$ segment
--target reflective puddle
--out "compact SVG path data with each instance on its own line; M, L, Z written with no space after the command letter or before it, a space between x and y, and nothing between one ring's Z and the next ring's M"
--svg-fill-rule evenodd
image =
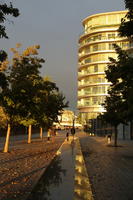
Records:
M75 145L75 141L71 140L70 141L66 141L58 151L56 156L50 165L46 170L33 190L27 200L72 200L74 195L74 184L75 160L76 150Z
M93 200L93 194L92 196L91 186L88 177L80 145L78 139L74 140L71 137L69 141L65 141L62 146L58 151L56 156L51 163L51 164L46 170L33 190L27 200Z
M82 154L80 144L78 140L77 141L77 148L75 162L75 181L74 194L74 198L71 200L94 200L92 193L91 187L87 172L85 165L84 159Z

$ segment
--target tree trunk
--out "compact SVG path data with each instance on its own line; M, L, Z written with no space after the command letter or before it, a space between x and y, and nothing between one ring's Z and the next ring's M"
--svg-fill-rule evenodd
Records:
M115 126L114 129L115 133L114 142L114 146L117 147L117 137L118 133L117 126Z
M32 143L31 142L31 127L33 126L29 125L28 132L28 144Z
M130 139L133 140L133 121L131 119L130 124Z
M9 143L9 139L11 130L11 127L9 123L8 125L7 132L6 139L3 152L6 152L4 153L8 152Z
M123 123L123 140L125 140L125 125Z
M41 141L43 137L43 130L41 126L40 128L40 137Z

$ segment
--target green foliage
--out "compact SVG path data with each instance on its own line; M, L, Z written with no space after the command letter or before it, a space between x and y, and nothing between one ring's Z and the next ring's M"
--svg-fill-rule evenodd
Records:
M0 62L4 62L2 61L6 60L7 56L7 53L5 52L6 51L0 50Z
M130 10L133 10L133 1L131 0L125 0L125 7Z
M1 106L0 108L0 128L5 128L7 125L7 121L8 117L7 116L4 112L3 108Z
M41 88L39 87L42 87L41 84L42 79L39 74L39 69L41 68L41 64L44 63L44 60L31 55L29 53L24 56L21 54L16 57L16 53L14 56L13 60L13 64L10 68L10 75L8 80L9 80L12 96L10 96L11 103L8 112L12 113L12 111L11 107L15 107L12 109L16 110L15 115L18 116L17 119L21 124L26 125L35 124L36 122L34 115L36 115L38 105L39 105L38 92Z
M133 100L133 75L132 77L133 71L133 58L129 56L128 55L126 51L122 50L119 46L115 45L114 45L116 52L118 55L117 60L113 58L110 58L110 63L108 66L108 70L105 71L107 80L112 83L108 92L109 94L110 95L106 97L106 100L104 106L107 112L108 113L104 113L104 116L107 121L114 124L125 123L130 120L133 119L133 108L132 104Z
M0 87L1 91L5 88L6 88L8 84L5 73L1 72L0 73Z
M110 89L109 94L106 98L105 103L103 105L106 110L106 112L105 112L101 115L101 119L104 121L109 122L107 123L114 125L112 126L117 126L121 123L123 122L124 123L122 111L123 111L122 108L123 110L122 103L123 103L121 95L113 89Z
M51 127L53 123L54 122L58 122L58 116L61 115L62 112L65 107L68 107L68 102L65 102L65 98L62 93L60 93L58 88L57 88L56 84L50 81L44 80L43 81L43 92L41 98L41 99L38 110L39 110L39 123L43 126L47 128Z
M12 3L10 1L10 4L8 5L5 3L1 3L0 6L0 24L3 24L6 20L7 22L6 16L9 15L13 16L14 17L18 17L19 15L19 11L18 9L13 7ZM5 27L4 25L0 25L0 38L8 38L7 34L6 33Z
M128 10L128 11L124 18L122 19L121 24L118 30L119 31L119 35L122 37L129 37L132 41L133 37L133 1L131 0L125 0L125 6Z
M104 120L114 125L115 127L115 143L116 145L117 137L117 127L119 123L125 123L129 121L132 121L133 117L133 104L132 106L133 98L133 75L132 77L133 71L133 57L129 56L127 51L122 50L119 46L115 45L114 45L117 55L118 55L117 60L113 58L110 58L110 63L108 66L108 70L105 71L107 80L112 83L109 90L109 94L106 98L106 100L104 104L104 106L107 112L104 113L102 117ZM125 7L129 9L125 17L122 19L121 24L118 30L119 31L119 35L123 37L128 37L128 38L131 44L133 37L133 1L131 0L125 0Z
M0 24L4 24L7 20L6 16L10 15L14 17L18 17L19 15L19 11L18 9L13 7L12 3L10 1L10 3L8 6L7 3L0 3ZM5 73L1 72L4 70L2 66L1 68L2 62L4 62L7 58L7 54L4 50L0 50L0 90L2 87L2 89L6 87L7 87L7 82ZM0 25L0 38L8 38L8 37L6 33L6 29L5 25Z
M6 68L4 64L4 62L6 62L7 57L7 53L5 51L1 50L0 51L0 88L1 90L6 87L7 87L7 85L6 74L4 72L5 68Z
M27 127L30 125L36 125L37 123L34 119L30 118L28 119L18 119L19 123L20 124L21 124Z
M105 71L107 80L113 84L113 87L115 84L115 87L119 87L119 89L121 88L123 83L123 79L125 79L125 76L129 75L125 72L128 72L128 70L132 70L131 63L132 58L128 56L127 52L121 49L118 45L114 44L114 47L116 52L118 56L117 55L117 59L111 58L109 58L110 62L108 65L108 69Z
M9 67L7 81L8 79L8 87L3 89L1 96L1 104L8 115L10 122L19 123L25 126L33 125L33 124L37 125L41 125L41 127L46 126L44 127L49 128L54 122L58 121L58 116L64 108L68 106L68 102L65 102L65 97L60 93L58 88L55 83L51 82L52 81L44 80L40 75L40 69L45 61L41 58L37 57L36 54L38 54L37 50L39 47L38 45L31 47L27 48L24 52L20 54L16 49L12 49L14 56L12 61L12 65Z

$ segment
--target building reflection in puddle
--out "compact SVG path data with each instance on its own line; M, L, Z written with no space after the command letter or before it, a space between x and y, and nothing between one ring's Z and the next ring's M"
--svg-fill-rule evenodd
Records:
M61 156L56 156L44 173L35 187L28 198L26 199L29 200L51 200L51 187L55 186L58 187L62 182L62 177L66 175L66 170L64 169L62 169L61 163L62 161L60 157Z
M75 186L74 193L75 191L74 200L80 200L78 199L87 200L94 200L92 193L91 186L89 181L88 176L86 169L84 160L81 150L79 143L78 141L77 145L78 145L76 157L75 164Z

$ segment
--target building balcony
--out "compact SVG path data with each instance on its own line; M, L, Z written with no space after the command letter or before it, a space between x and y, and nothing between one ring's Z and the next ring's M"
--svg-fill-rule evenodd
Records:
M106 73L102 71L95 72L93 71L89 71L91 72L85 73L78 72L78 80L80 80L87 77L95 75L104 75Z
M83 108L87 107L91 108L96 107L98 108L102 106L99 104L100 105L95 104L93 105L87 104L81 105L83 104L78 104L78 108Z
M84 42L79 43L79 51L81 51L81 49L89 46L90 45L100 43L109 43L113 42L116 43L114 42L128 41L128 39L127 38L113 37L115 38L101 37L101 39L86 41L82 41Z
M94 54L101 53L109 53L107 52L111 53L116 51L115 50L114 48L110 49L109 48L105 48L103 49L99 48L95 50L90 50L86 51L83 53L84 52L80 53L79 54L79 59L83 57L89 56Z
M111 32L118 32L118 27L120 26L116 27L111 26L110 28L106 27L106 29L97 30L95 29L94 31L82 32L79 38L79 43L82 43L82 41L89 37L93 36L95 34ZM115 39L119 38L119 36L111 38L105 36L101 38L102 40Z
M88 63L83 63L85 62L79 63L79 68L78 66L79 71L82 69L87 67L91 65L100 64L109 64L111 62L108 60L102 60L104 61L99 61L91 62L91 61Z
M87 87L90 86L109 86L110 84L110 83L106 81L104 82L95 82L91 83L93 82L89 83L81 84L78 85L78 89L82 89Z
M100 113L105 111L103 107L100 105L95 105L93 106L77 106L77 107L80 111L81 112L85 112L92 113L90 112L95 113Z
M93 55L100 54L111 53L115 53L115 50L114 49L108 50L110 49L104 50L98 50L100 49L93 51L85 53L81 55L79 55L79 62L88 57ZM90 62L91 64L91 61Z
M78 94L78 99L82 99L90 97L104 96L107 96L108 95L106 90L104 94L104 92L100 93L94 93L93 92L91 93L86 94L88 93L84 94L86 93L82 94Z

